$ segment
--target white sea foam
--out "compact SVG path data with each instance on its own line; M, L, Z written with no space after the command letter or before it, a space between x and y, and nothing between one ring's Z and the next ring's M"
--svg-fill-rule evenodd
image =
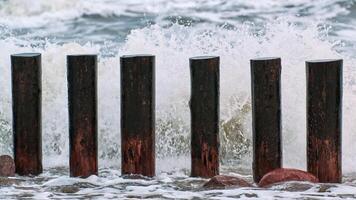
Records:
M0 86L1 96L0 101L1 119L0 154L12 154L11 113L11 89L10 54L24 52L42 52L43 76L43 140L44 164L46 169L61 166L68 167L68 125L66 71L66 54L99 53L98 101L99 105L99 153L101 173L99 177L94 176L87 179L72 179L62 173L46 173L39 177L38 183L30 178L19 186L0 188L0 195L24 196L30 193L35 198L43 199L60 196L56 188L68 185L78 185L81 189L78 193L65 196L74 199L80 196L107 198L149 197L156 198L180 198L184 199L201 198L232 199L238 196L256 198L273 199L277 196L284 198L302 198L306 196L322 195L321 198L334 199L339 197L331 197L326 194L319 194L317 185L309 190L301 193L280 192L280 188L258 190L249 188L219 191L202 191L198 190L204 180L188 178L190 166L190 130L189 126L190 116L188 104L190 94L189 57L201 55L217 55L221 57L221 120L222 128L220 133L221 139L222 163L226 170L222 172L236 175L241 169L249 171L251 167L251 149L250 73L249 59L257 57L277 56L282 58L283 157L285 166L305 169L306 153L306 142L305 61L311 59L334 58L344 58L343 161L344 173L354 172L356 146L352 142L356 140L354 118L356 95L354 70L355 58L336 51L343 47L341 41L334 41L328 35L328 26L319 26L315 23L349 12L342 5L347 1L314 1L309 4L304 0L279 2L274 0L262 1L190 1L136 0L120 4L113 1L78 1L56 0L51 2L39 0L32 2L30 7L27 0L4 1L0 7L0 24L11 28L22 27L34 28L39 26L61 28L58 24L85 15L140 15L146 12L157 14L158 22L168 16L188 13L192 17L220 23L233 23L236 28L220 27L207 23L191 26L172 25L168 27L158 24L130 31L124 42L118 48L118 53L109 57L100 53L106 50L103 45L89 43L85 45L72 42L58 44L41 39L30 41L11 35L11 30L2 27L0 46ZM120 124L120 81L119 58L124 54L148 53L156 55L157 119L156 129L157 177L151 180L128 180L120 177ZM254 16L253 12L271 20L258 28L252 23L240 23L232 19L237 16L246 15ZM330 190L334 195L350 194L354 186L340 185ZM302 13L304 7L307 14L313 12L314 16L295 18L294 14ZM282 10L292 17L275 19ZM353 31L345 30L342 34L349 37ZM203 12L193 12L198 4ZM353 52L354 47L348 47L346 52ZM302 22L302 26L292 23L295 21ZM220 11L213 10L215 6L220 6ZM316 20L313 24L303 19ZM110 171L104 167L111 167Z
M202 189L202 186L206 180L198 178L190 178L185 175L173 175L161 174L156 178L151 180L131 179L123 179L116 170L108 170L104 169L100 172L105 175L99 177L93 176L86 179L74 178L69 178L65 176L50 177L49 180L37 180L33 182L27 182L9 187L0 187L0 197L4 196L17 198L22 197L41 199L54 199L58 198L73 199L89 198L94 199L128 199L132 198L137 199L212 199L274 199L278 198L283 199L302 199L306 198L321 199L351 199L356 197L355 187L351 185L319 184L315 184L304 182L289 182L273 186L269 188L257 188L251 187L237 188L230 188L223 190L210 190Z
M194 19L208 20L209 22L228 23L236 24L236 18L243 16L248 16L252 17L256 16L271 19L282 16L298 16L303 15L308 16L307 20L315 19L324 20L349 13L346 7L352 5L353 1L343 0L315 0L317 1L301 0L296 1L290 0L281 2L275 0L253 1L235 1L213 0L208 1L204 0L175 0L171 1L161 0L139 0L127 1L121 0L117 1L109 0L81 0L77 1L65 0L54 0L50 1L44 0L33 0L31 1L23 0L0 1L0 23L7 26L17 28L25 28L46 26L50 27L52 23L58 25L59 22L80 17L84 15L119 16L142 16L146 14L158 16L158 20L173 16L183 16L188 15Z
M188 102L190 93L189 66L188 60L190 56L205 55L219 55L221 59L221 118L223 122L238 116L243 116L234 122L240 127L237 132L227 133L237 136L242 133L246 138L251 138L251 118L249 108L245 114L241 110L244 106L249 105L250 99L249 59L264 56L281 56L283 65L282 88L284 162L286 166L305 169L305 71L305 60L321 58L345 58L344 104L343 165L346 171L352 171L353 161L352 156L356 150L352 142L354 137L353 106L355 99L353 69L354 59L343 56L333 50L338 43L324 41L323 34L315 27L302 28L282 22L277 22L265 27L265 35L259 36L250 33L251 25L245 24L233 30L203 26L194 28L175 25L169 28L162 28L157 25L132 31L125 42L120 48L119 55L112 57L99 59L99 149L100 165L119 166L120 160L120 134L119 115L120 111L119 64L119 57L124 54L149 53L156 55L157 114L158 121L157 128L157 141L158 157L162 158L180 156L185 156L189 154L189 113ZM9 54L19 52L37 51L43 53L43 140L44 162L47 167L56 166L67 166L68 150L68 139L67 130L68 126L65 55L77 53L99 53L100 46L90 44L83 46L73 43L61 45L48 43L44 48L29 47L19 47L14 40L8 39L0 42L3 48L0 61L2 97L0 106L5 119L11 122L11 102L10 69ZM221 146L226 155L226 161L241 153L234 140L225 140ZM165 129L159 128L169 122L176 122ZM6 146L1 152L9 153L10 147ZM186 159L184 166L177 165L183 168L190 168ZM165 172L172 165L168 165L162 168ZM247 167L251 157L247 156L246 161ZM247 152L251 151L251 146L246 146ZM10 131L6 137L11 138Z

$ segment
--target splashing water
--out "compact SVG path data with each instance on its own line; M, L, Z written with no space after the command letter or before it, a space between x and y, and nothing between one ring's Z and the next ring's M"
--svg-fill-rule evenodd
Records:
M249 59L262 56L281 56L283 64L282 89L284 151L285 165L305 168L305 153L298 148L305 145L305 74L304 61L316 58L338 58L342 56L333 50L338 44L327 41L318 29L311 27L305 29L282 22L278 22L265 27L262 34L255 34L250 31L255 27L250 24L245 24L235 29L202 27L196 28L174 25L169 28L163 28L157 25L141 29L133 30L119 50L119 54L113 57L102 57L99 62L99 130L100 156L103 164L119 158L120 141L119 124L120 103L119 72L119 56L126 54L143 53L150 53L156 55L157 75L157 149L159 157L189 155L189 109L187 105L190 93L189 67L188 63L189 57L199 55L221 55L221 139L222 162L228 162L235 159L239 159L251 151L251 125ZM43 90L44 150L46 157L60 161L55 164L64 166L68 163L61 163L68 155L67 120L67 103L65 55L79 52L84 53L99 53L99 46L87 44L83 46L73 43L61 45L55 44L46 44L45 48L30 47L17 47L12 40L2 41L4 47L13 51L2 53L1 64L4 76L1 86L4 92L1 105L5 119L9 120L11 115L10 104L10 88L9 55L14 52L37 51L43 53ZM353 78L348 76L352 70L354 59L345 59L345 108L350 105L348 96L353 94L348 92L349 83ZM344 139L345 155L352 152L352 145L347 145L352 134L347 134L349 129L345 128ZM349 109L345 109L344 118L348 119ZM6 141L10 141L10 131L7 131ZM9 147L1 149L8 153ZM346 119L344 125L349 126ZM63 157L57 160L56 156Z
M221 111L220 132L222 173L241 173L250 178L252 142L251 127L250 69L249 62L250 58L277 56L282 58L282 88L283 150L284 166L306 169L306 96L305 61L311 59L344 58L343 145L343 168L348 184L352 184L354 170L356 146L352 144L356 138L354 120L356 96L354 69L353 38L348 37L354 30L346 19L343 23L334 23L333 29L328 25L336 17L341 19L353 13L352 1L307 1L303 0L278 2L271 0L261 2L225 1L220 0L206 1L171 1L157 0L153 1L137 0L126 3L122 1L77 1L57 0L49 2L42 0L32 1L16 0L0 2L0 44L2 48L0 54L0 154L12 154L10 54L22 52L42 52L43 120L43 163L48 171L35 179L20 178L20 185L28 189L27 193L18 187L0 188L0 193L16 196L31 194L33 198L56 198L66 185L77 187L81 191L67 198L91 197L114 198L145 197L160 198L199 198L228 197L235 195L280 196L291 198L290 194L272 191L228 190L214 197L216 191L199 191L199 187L205 180L188 178L190 163L190 113L188 105L190 94L189 57L201 55L218 55L221 59L220 89ZM124 54L148 53L156 55L156 132L157 178L148 181L126 180L119 177L120 161L120 84L119 57ZM68 126L66 64L66 55L80 53L99 54L98 75L99 153L100 177L91 177L86 180L68 178ZM345 186L329 190L338 196L355 187ZM320 188L315 184L305 195L317 194ZM343 40L346 35L348 40Z

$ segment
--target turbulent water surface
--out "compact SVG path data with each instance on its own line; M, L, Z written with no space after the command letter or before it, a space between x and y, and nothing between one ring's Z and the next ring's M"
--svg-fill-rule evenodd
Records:
M260 198L267 199L284 198L338 199L356 198L355 166L356 142L355 106L356 100L355 50L356 38L356 5L353 0L265 0L261 1L193 0L50 0L0 0L0 9L0 154L12 154L10 54L24 52L41 52L43 61L43 158L45 173L38 177L17 177L13 179L0 179L0 199L32 198L37 199L57 198L62 199L144 198L149 199L201 199ZM272 56L281 57L283 66L282 87L283 145L284 166L302 169L306 169L305 60L328 58L344 58L343 149L343 160L344 183L339 185L310 185L303 187L286 184L263 190L250 188L222 190L202 190L201 185L207 180L189 178L190 160L189 112L188 103L190 94L188 58L196 55L219 55L221 59L221 115L220 129L222 174L232 174L251 179L251 119L249 58ZM148 53L156 55L157 115L156 130L157 178L144 180L124 179L120 176L120 115L119 58L122 54ZM94 53L99 54L98 98L99 102L99 141L100 177L93 176L87 179L68 178L68 133L66 67L66 54Z

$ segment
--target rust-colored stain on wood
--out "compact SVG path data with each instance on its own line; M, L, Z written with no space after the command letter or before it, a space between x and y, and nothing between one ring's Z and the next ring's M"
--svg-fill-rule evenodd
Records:
M253 174L254 180L257 184L264 175L273 170L282 167L281 120L281 58L262 58L251 60L251 81L252 99L253 147Z
M208 178L219 174L219 63L219 57L196 57L190 59L191 85L191 98L190 102L191 118L191 176L196 177L203 177Z
M125 56L121 57L121 142L122 164L122 174L137 174L151 177L155 175L155 57L150 55L134 55L132 56Z
M151 142L146 139L142 138L126 138L125 141L129 141L124 143L122 148L126 150L123 153L122 158L122 162L126 164L122 164L122 174L140 174L145 176L152 177L155 175L155 170L154 165L155 167L155 161L152 153L144 150L149 149L153 148Z
M340 183L342 179L342 168L341 164L342 158L341 152L342 152L342 90L342 60L329 60L325 61L322 60L318 61L309 61L306 63L307 79L307 165L308 171L316 176L321 182L330 183Z
M29 54L17 54L11 56L12 82L12 97L13 109L14 159L16 167L16 173L20 175L37 175L42 173L42 143L41 120L41 54L33 53Z
M338 148L335 144L335 141L331 141L327 139L318 139L320 138L310 136L308 139L308 171L313 174L317 177L320 177L320 182L340 183L342 176L341 155L339 155ZM319 148L315 151L314 148Z
M196 155L195 156L195 152L193 153L192 158L192 176L208 178L212 177L219 174L219 153L216 148L212 148L206 143L200 143L201 147L200 146L201 150L200 154Z
M75 55L73 56L68 56L67 60L68 78L68 93L69 115L69 129L70 151L70 176L75 177L87 177L91 175L98 175L97 143L97 55Z

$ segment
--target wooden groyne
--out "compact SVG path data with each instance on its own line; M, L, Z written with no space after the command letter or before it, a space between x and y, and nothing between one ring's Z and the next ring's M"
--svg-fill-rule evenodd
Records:
M321 182L328 182L337 183L341 182L342 176L342 167L341 163L342 157L341 153L342 149L341 143L342 139L341 135L342 129L342 79L343 75L342 71L343 67L343 60L315 60L306 62L307 82L307 167L308 171L318 177Z
M306 111L307 121L307 170L314 175L322 182L340 183L342 176L341 154L342 122L342 60L319 60L306 62L307 94L307 107ZM120 57L121 85L121 165L122 175L136 174L151 177L155 176L156 163L155 158L155 55L128 55ZM70 176L79 177L87 177L91 175L98 175L98 131L97 102L97 55L68 55L67 61L69 126L70 158ZM191 176L208 178L219 174L219 146L220 58L215 56L190 57L191 93L191 98L189 103L191 115ZM252 164L254 181L259 182L264 175L274 170L282 167L282 142L281 87L282 67L280 58L259 58L251 60L251 90L252 110L253 160ZM41 118L41 55L33 52L28 54L16 54L11 56L14 153L17 175L37 175L42 173Z
M251 60L251 67L252 119L253 127L252 125L253 137L253 176L255 182L259 182L264 175L269 172L282 167L282 133L281 110L281 58L261 58Z
M155 57L151 55L131 55L121 57L121 142L122 165L121 166L122 174L138 174L151 177L155 175Z
M191 85L191 98L190 102L191 118L191 176L196 177L212 177L219 174L219 79L220 75L219 71L220 65L220 61L219 57L194 57L190 59Z
M27 53L23 54L16 54L11 56L12 90L13 125L14 153L14 157L16 169L16 173L20 175L37 175L42 173L42 148L41 115L41 55L36 53Z
M98 164L97 151L98 147L97 140L98 136L97 105L97 55L69 55L67 58L67 68L68 90L69 125L70 167L70 176L77 177L87 177L91 175L98 175Z

